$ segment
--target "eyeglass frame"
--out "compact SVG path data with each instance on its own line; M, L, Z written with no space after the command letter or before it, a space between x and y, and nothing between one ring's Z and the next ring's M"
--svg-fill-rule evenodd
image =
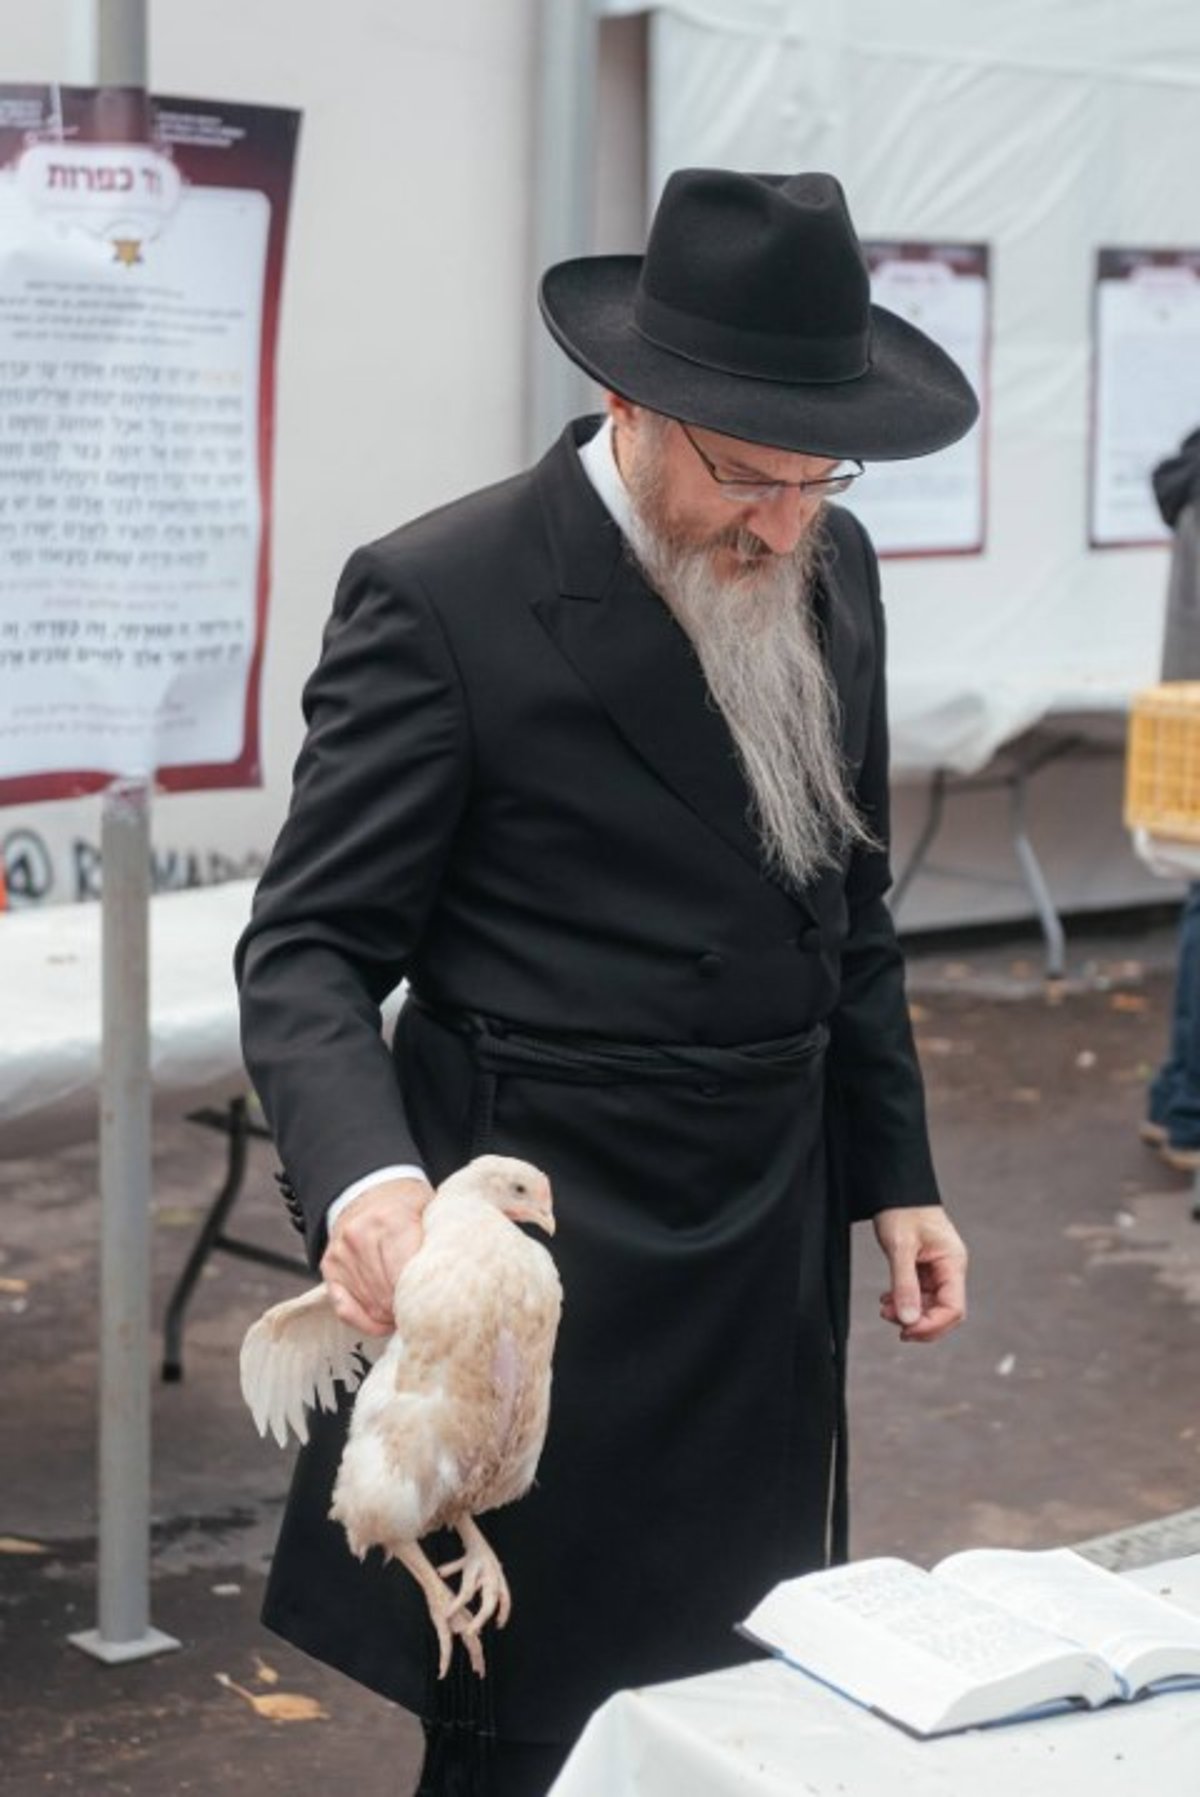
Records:
M776 498L783 492L796 492L804 496L815 494L825 498L845 493L866 470L862 461L854 457L843 458L843 462L854 463L853 472L798 481L772 480L757 481L738 477L722 477L717 471L716 465L696 441L684 421L676 419L676 423L725 500L731 503L753 504Z

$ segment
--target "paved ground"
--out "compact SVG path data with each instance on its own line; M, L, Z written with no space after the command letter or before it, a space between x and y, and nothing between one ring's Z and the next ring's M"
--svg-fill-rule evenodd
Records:
M852 1389L856 1552L899 1551L923 1562L970 1544L1044 1545L1110 1536L1096 1551L1117 1565L1200 1548L1200 1430L1194 1369L1200 1336L1200 1225L1191 1223L1189 1182L1166 1171L1135 1139L1142 1083L1164 1040L1172 939L1163 932L1071 943L1072 979L1048 998L1035 943L920 954L910 980L945 1193L973 1247L974 1309L968 1328L935 1350L901 1349L872 1317L879 1276L869 1237L858 1254ZM0 1260L0 1712L5 1716L0 1792L163 1797L251 1790L260 1797L334 1783L363 1797L407 1793L415 1760L414 1734L404 1718L265 1635L255 1617L287 1460L257 1440L235 1390L236 1345L248 1321L294 1282L225 1257L214 1260L194 1302L182 1385L156 1388L153 1622L182 1641L182 1651L123 1669L102 1668L67 1645L66 1635L95 1621L93 1441L97 1213L95 1156L86 1149L0 1165L4 1226ZM220 1170L215 1138L183 1125L158 1139L155 1189L156 1315ZM252 1166L238 1227L290 1250L265 1150Z

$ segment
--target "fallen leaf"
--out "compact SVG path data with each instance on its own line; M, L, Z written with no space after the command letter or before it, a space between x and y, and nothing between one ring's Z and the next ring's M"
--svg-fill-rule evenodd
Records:
M277 1671L262 1659L260 1655L255 1654L255 1675L260 1683L273 1686L278 1683L279 1675Z
M909 1003L909 1019L915 1024L928 1022L929 1014L927 1008L917 1003Z
M1040 1102L1041 1098L1040 1090L1028 1087L1018 1087L1013 1089L1010 1096L1015 1102L1036 1104Z
M316 1699L302 1694L279 1692L253 1698L254 1706L258 1714L274 1722L297 1722L328 1719L328 1714Z
M1005 1377L1010 1376L1015 1367L1016 1357L1014 1353L1007 1353L997 1364L995 1370L998 1376Z
M241 1586L236 1583L220 1583L213 1585L210 1589L212 1594L222 1598L234 1597L241 1594Z
M195 1224L200 1214L196 1208L185 1206L165 1206L154 1211L154 1221L156 1225L167 1228L189 1228Z
M26 1279L9 1276L0 1276L0 1293L18 1295L29 1291L29 1283Z
M297 1693L275 1692L264 1694L253 1693L221 1671L214 1675L219 1684L243 1698L260 1718L281 1723L329 1719L328 1714L316 1699Z
M951 962L943 965L942 970L943 977L951 979L961 979L969 976L971 972L971 964L964 962Z
M1029 960L1019 959L1010 963L1010 973L1017 977L1029 977L1034 971L1033 965Z
M44 1544L22 1538L11 1536L0 1536L0 1554L29 1556L47 1554L50 1550Z
M1109 1001L1110 1007L1116 1011L1130 1013L1142 1013L1147 1011L1149 1007L1149 1001L1145 996L1133 993L1117 992L1112 995Z
M1076 1056L1075 1063L1076 1067L1085 1070L1093 1068L1097 1062L1097 1056L1093 1050L1083 1050Z

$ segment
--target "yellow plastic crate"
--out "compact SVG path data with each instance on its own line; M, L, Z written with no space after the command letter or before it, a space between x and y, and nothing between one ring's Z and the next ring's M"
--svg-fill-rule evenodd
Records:
M1154 836L1200 843L1200 681L1162 683L1136 695L1131 708L1125 786L1125 823L1129 829L1142 828Z

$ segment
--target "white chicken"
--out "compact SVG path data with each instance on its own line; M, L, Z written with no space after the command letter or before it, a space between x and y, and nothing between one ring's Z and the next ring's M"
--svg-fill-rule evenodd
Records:
M439 1643L439 1678L449 1670L453 1634L461 1636L476 1674L485 1672L481 1632L488 1620L504 1626L512 1604L503 1568L473 1518L523 1496L533 1481L547 1426L553 1350L561 1308L561 1285L549 1251L514 1225L526 1221L554 1234L551 1190L546 1176L525 1161L485 1154L442 1182L423 1213L423 1242L397 1279L394 1300L395 1332L388 1338L365 1337L338 1320L323 1286L270 1308L246 1333L240 1359L242 1392L260 1431L286 1443L289 1426L302 1442L308 1438L306 1407L335 1408L335 1380L357 1394L334 1488L330 1515L343 1526L351 1549L360 1559L375 1545L408 1568L424 1595ZM458 1532L462 1558L435 1568L418 1542L440 1526Z

